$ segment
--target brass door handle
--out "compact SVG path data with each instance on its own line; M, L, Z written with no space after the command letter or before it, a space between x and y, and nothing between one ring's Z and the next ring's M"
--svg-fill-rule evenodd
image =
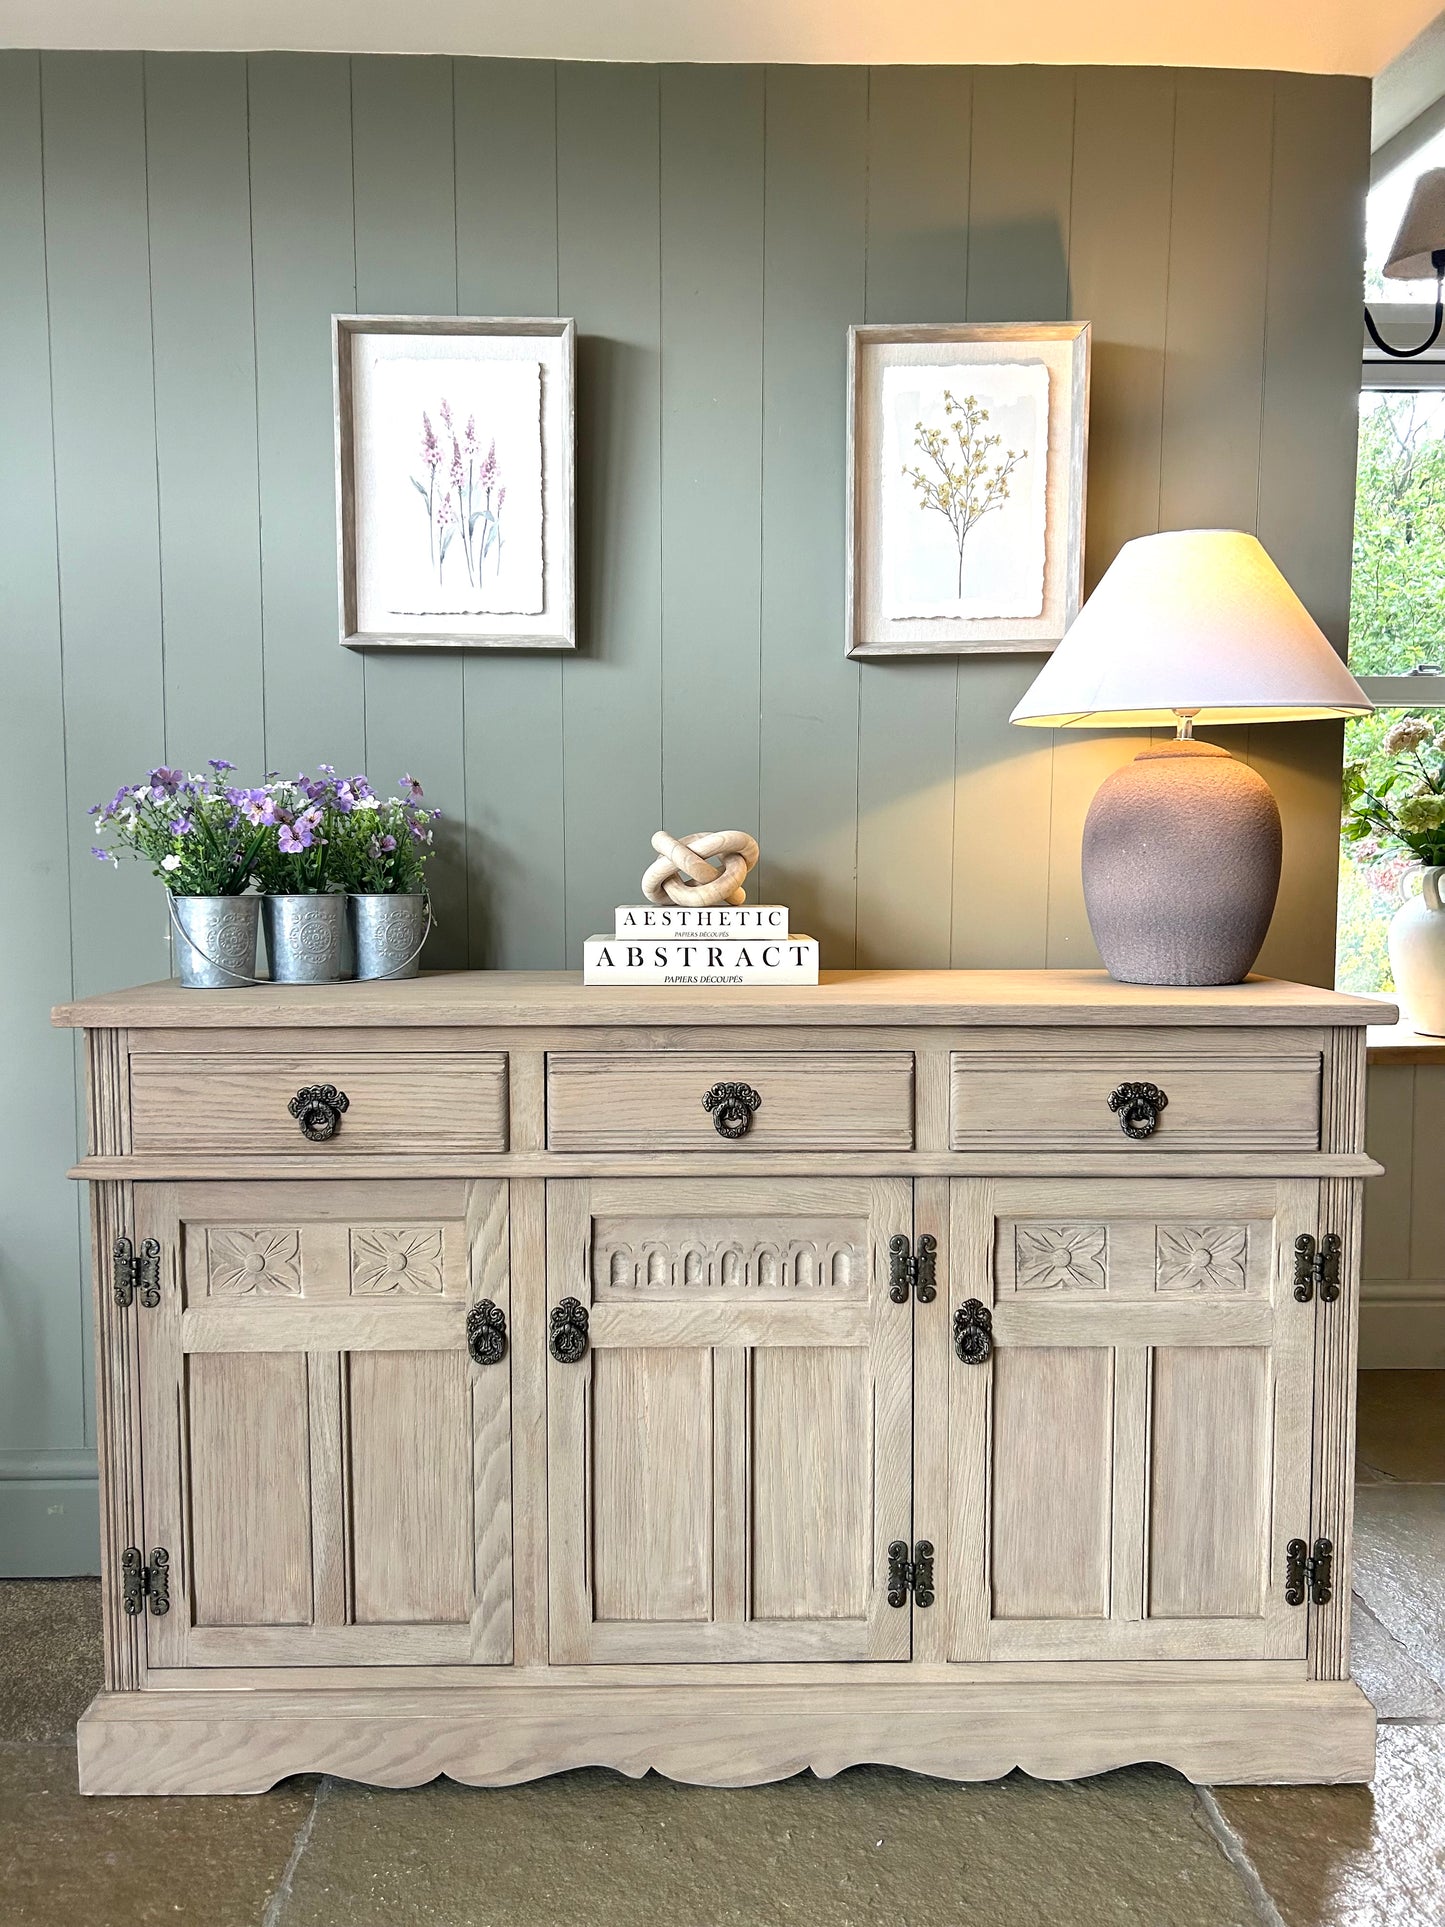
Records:
M468 1312L466 1323L467 1348L473 1361L479 1365L492 1365L501 1362L506 1352L506 1319L500 1308L491 1299L483 1299L474 1304Z
M702 1099L703 1108L711 1114L716 1132L725 1139L736 1140L746 1135L751 1126L753 1114L761 1105L762 1098L749 1084L738 1082L721 1082L713 1086Z
M324 1142L335 1136L339 1128L341 1117L349 1108L349 1099L334 1084L304 1086L288 1103L288 1111L298 1122L303 1136L313 1142Z
M1132 1082L1119 1085L1108 1097L1109 1108L1118 1115L1122 1131L1128 1138L1140 1140L1150 1137L1157 1128L1160 1114L1168 1103L1167 1095L1159 1086L1145 1082Z

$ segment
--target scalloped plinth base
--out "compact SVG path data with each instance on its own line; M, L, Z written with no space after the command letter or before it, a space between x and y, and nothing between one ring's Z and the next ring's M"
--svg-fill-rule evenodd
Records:
M476 1786L506 1785L584 1766L606 1766L637 1778L651 1769L680 1782L721 1786L754 1785L808 1770L827 1778L854 1764L881 1763L958 1781L995 1779L1017 1768L1043 1779L1072 1779L1139 1762L1160 1762L1201 1783L1332 1783L1368 1781L1375 1765L1375 1716L1363 1694L1350 1682L996 1683L972 1679L955 1684L570 1686L566 1683L411 1691L395 1688L102 1692L78 1727L80 1790L97 1795L261 1792L294 1773L319 1773L387 1787L413 1787L443 1776Z

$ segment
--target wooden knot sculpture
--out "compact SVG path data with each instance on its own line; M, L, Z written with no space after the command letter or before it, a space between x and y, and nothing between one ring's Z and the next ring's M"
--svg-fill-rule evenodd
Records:
M759 860L759 845L750 835L740 831L693 833L679 839L660 829L650 840L659 857L644 874L641 887L648 902L691 908L709 908L724 904L739 905L747 901L743 882Z

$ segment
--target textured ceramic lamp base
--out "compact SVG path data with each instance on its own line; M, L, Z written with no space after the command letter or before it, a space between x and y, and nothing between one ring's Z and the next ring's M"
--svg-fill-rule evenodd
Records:
M1217 985L1241 981L1249 972L1263 943L1275 905L1280 875L1282 835L1278 809L1269 787L1257 773L1216 746L1190 739L1153 746L1105 780L1090 806L1083 837L1083 887L1091 929L1106 968L1120 982L1162 985Z

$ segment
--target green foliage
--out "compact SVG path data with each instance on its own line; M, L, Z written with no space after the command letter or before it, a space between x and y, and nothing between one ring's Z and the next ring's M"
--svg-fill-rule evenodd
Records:
M1350 617L1350 664L1356 674L1402 674L1423 662L1445 663L1441 613L1445 603L1445 393L1379 392L1362 397Z

